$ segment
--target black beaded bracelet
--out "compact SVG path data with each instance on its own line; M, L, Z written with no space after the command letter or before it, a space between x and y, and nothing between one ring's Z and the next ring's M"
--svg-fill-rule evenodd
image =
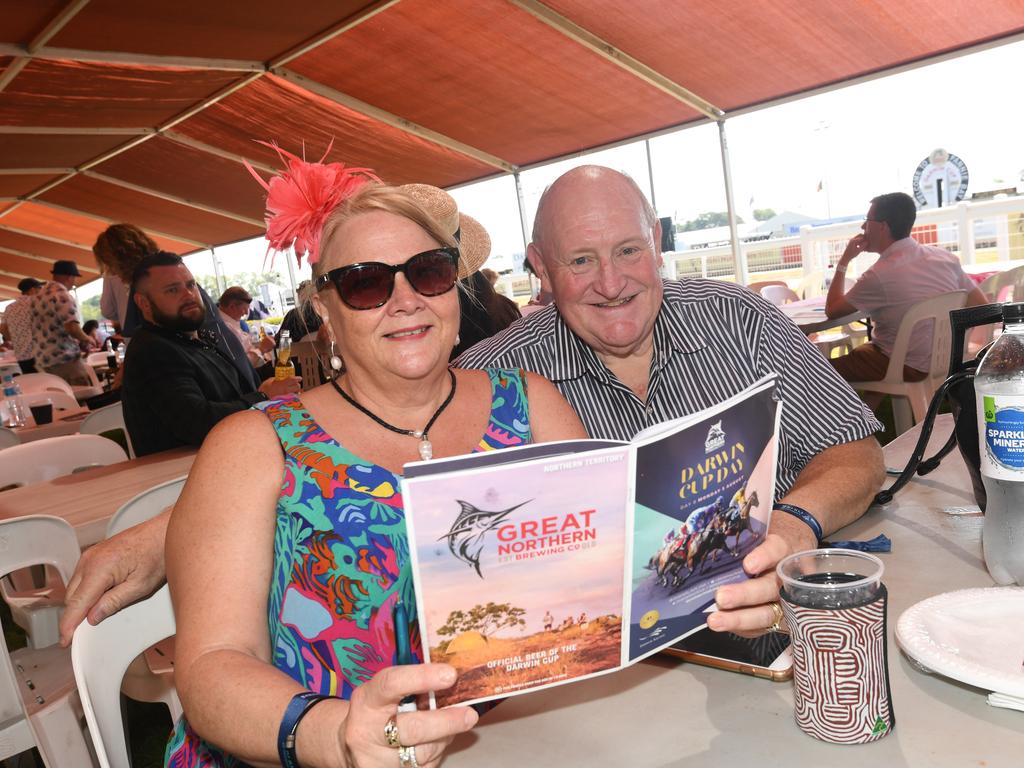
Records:
M295 749L296 734L299 723L316 703L332 697L307 691L294 695L286 709L280 725L278 737L278 752L281 763L284 768L300 768Z
M820 543L824 537L823 531L820 524L813 515L801 507L786 503L776 502L773 508L787 513L797 518L810 527L815 537L816 542Z

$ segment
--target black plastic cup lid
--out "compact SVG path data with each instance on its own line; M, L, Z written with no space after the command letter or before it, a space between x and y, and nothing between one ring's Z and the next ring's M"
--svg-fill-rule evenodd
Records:
M1003 305L1002 312L1002 316L1004 323L1018 323L1024 321L1024 303L1008 303Z

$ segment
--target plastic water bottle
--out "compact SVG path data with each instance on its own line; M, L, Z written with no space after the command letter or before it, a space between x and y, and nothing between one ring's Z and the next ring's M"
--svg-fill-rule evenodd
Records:
M980 468L987 496L983 534L984 559L990 575L999 584L1024 584L1024 303L1012 303L1003 306L1004 332L986 354L979 366L975 379L980 448Z
M3 377L3 398L7 417L6 422L7 426L16 427L24 426L26 422L25 409L21 395L20 386L14 382L12 375L8 374Z

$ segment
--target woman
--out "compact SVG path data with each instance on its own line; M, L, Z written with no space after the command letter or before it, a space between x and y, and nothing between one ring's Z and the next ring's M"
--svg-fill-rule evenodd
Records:
M520 309L512 300L496 292L486 276L481 269L463 280L464 291L460 292L461 318L459 342L453 351L452 359L482 340L486 339L503 330L521 317Z
M98 321L94 319L90 319L85 321L82 327L82 331L92 340L91 345L91 351L102 349L105 338L101 334Z
M130 306L129 287L133 270L144 256L159 250L159 246L144 232L132 224L116 224L110 226L99 235L93 247L94 256L103 273L103 284L100 305L103 316L117 325L115 331L120 332L125 328L126 315Z
M277 737L293 728L296 694L308 689L333 696L307 710L295 733L296 764L307 766L436 766L452 736L473 727L478 715L469 707L397 713L402 698L454 684L455 670L439 664L397 666L392 608L399 596L413 594L398 476L406 462L538 441L585 436L578 418L547 380L517 371L452 371L446 366L459 329L456 240L402 190L367 183L332 212L324 228L314 275L318 291L313 300L330 340L333 368L345 374L314 390L264 403L222 421L207 438L173 514L167 541L168 576L177 615L176 680L189 723L180 723L168 748L168 766L234 765L224 752L254 765L289 764ZM414 621L409 636L417 662L422 658Z

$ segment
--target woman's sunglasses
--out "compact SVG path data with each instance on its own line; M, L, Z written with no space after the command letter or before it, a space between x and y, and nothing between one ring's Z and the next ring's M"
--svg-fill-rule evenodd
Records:
M364 262L334 269L318 277L316 281L317 291L322 290L329 284L333 284L341 300L350 308L356 310L367 310L380 307L387 303L393 292L396 273L402 272L413 289L423 296L434 297L450 291L457 280L459 251L453 247L441 247L418 253L401 264L393 265L377 262Z

